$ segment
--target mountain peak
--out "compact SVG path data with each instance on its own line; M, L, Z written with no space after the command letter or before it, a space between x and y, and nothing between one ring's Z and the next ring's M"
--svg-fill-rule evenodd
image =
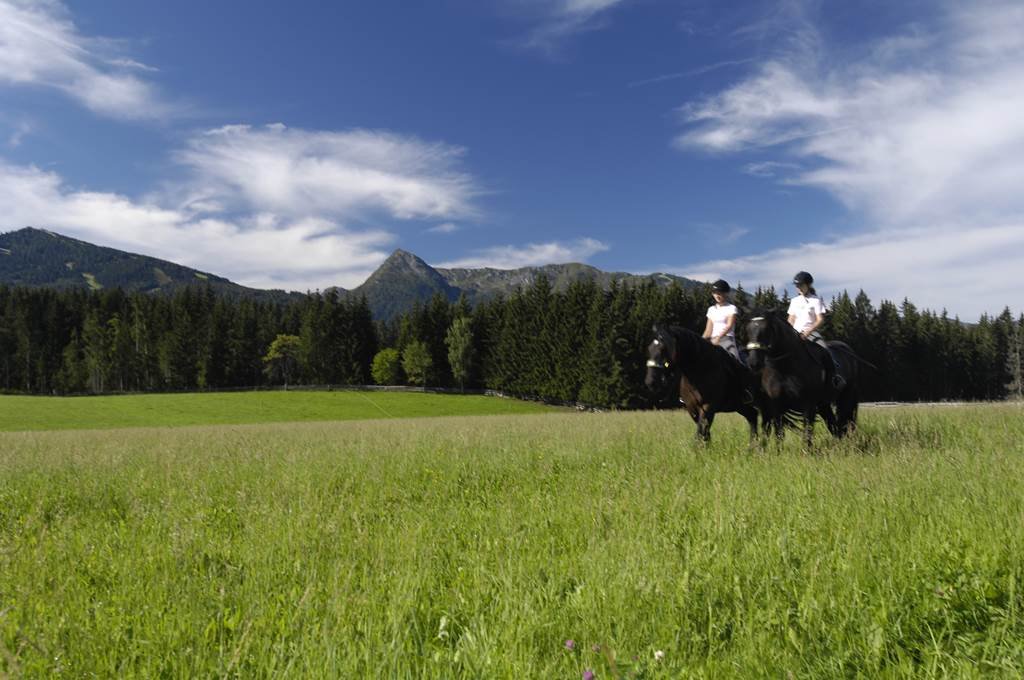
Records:
M423 272L433 269L427 263L416 255L408 251L401 249L395 249L380 267L398 267L407 268Z

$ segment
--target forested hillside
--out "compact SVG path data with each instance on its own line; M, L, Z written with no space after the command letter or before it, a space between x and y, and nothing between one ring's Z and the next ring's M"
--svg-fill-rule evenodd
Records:
M277 290L265 290L246 287L211 273L203 272L168 261L96 245L46 230L29 227L0 235L0 284L90 290L111 288L160 294L168 294L198 284L206 285L221 295L279 302L298 299L301 295Z
M592 281L578 281L557 292L544 276L528 287L471 308L464 298L452 303L441 294L388 323L375 322L365 299L314 294L286 304L218 296L210 286L192 286L167 297L114 290L60 290L0 286L0 390L28 393L88 393L252 387L281 382L313 384L369 384L374 354L385 348L395 350L428 386L455 386L452 356L466 387L487 387L520 396L603 407L648 406L643 387L645 352L655 320L702 330L709 297L708 290L646 284L635 288L616 284L604 291ZM1020 395L1021 340L1024 335L1024 317L1014 318L1009 311L968 325L942 314L918 310L910 301L872 303L862 292L852 299L845 293L833 302L826 336L847 341L880 371L867 371L866 400L998 399ZM740 290L736 299L741 308L787 303L771 289L749 295ZM466 348L453 353L459 337ZM455 320L467 318L454 333ZM399 364L397 380L406 380Z

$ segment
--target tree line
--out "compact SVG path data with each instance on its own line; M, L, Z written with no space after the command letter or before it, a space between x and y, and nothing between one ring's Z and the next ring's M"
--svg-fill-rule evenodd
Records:
M453 303L438 295L388 322L376 322L365 299L315 293L291 302L256 301L219 296L209 286L193 286L166 297L118 290L86 291L0 286L0 390L23 393L62 394L240 388L282 384L333 385L416 384L437 387L488 388L523 397L608 408L649 407L643 385L645 354L654 321L675 324L701 332L710 298L708 287L614 285L604 290L591 281L579 281L558 292L542 276L526 287L472 307L463 299ZM918 309L909 301L882 301L876 308L863 291L852 297L845 292L832 300L825 337L844 340L879 370L867 370L864 400L1020 399L1024 315L1014 318L1009 311L968 324L942 313ZM738 289L733 297L742 314L757 307L787 308L788 296L769 288L748 292ZM741 316L738 340L745 342Z

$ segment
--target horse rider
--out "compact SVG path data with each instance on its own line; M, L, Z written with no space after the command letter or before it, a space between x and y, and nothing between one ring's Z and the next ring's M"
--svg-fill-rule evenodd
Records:
M845 385L838 363L818 329L824 323L827 309L813 287L813 276L805 271L800 271L795 274L793 282L800 293L791 300L788 312L788 321L799 333L802 339L815 343L824 348L833 363L832 378L833 387L837 390L842 390Z
M709 307L706 316L708 320L702 337L709 339L711 343L723 348L738 361L742 362L735 336L735 328L738 312L737 308L730 300L731 287L725 280L719 279L712 284L711 290L715 304Z

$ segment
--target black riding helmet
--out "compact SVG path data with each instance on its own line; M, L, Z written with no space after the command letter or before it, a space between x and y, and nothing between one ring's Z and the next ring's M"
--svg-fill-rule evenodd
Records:
M812 285L814 280L813 276L809 273L805 271L800 271L795 274L793 279L793 283L798 285L801 284Z
M728 293L732 290L728 282L722 279L719 279L712 283L711 288L712 292L724 293Z

